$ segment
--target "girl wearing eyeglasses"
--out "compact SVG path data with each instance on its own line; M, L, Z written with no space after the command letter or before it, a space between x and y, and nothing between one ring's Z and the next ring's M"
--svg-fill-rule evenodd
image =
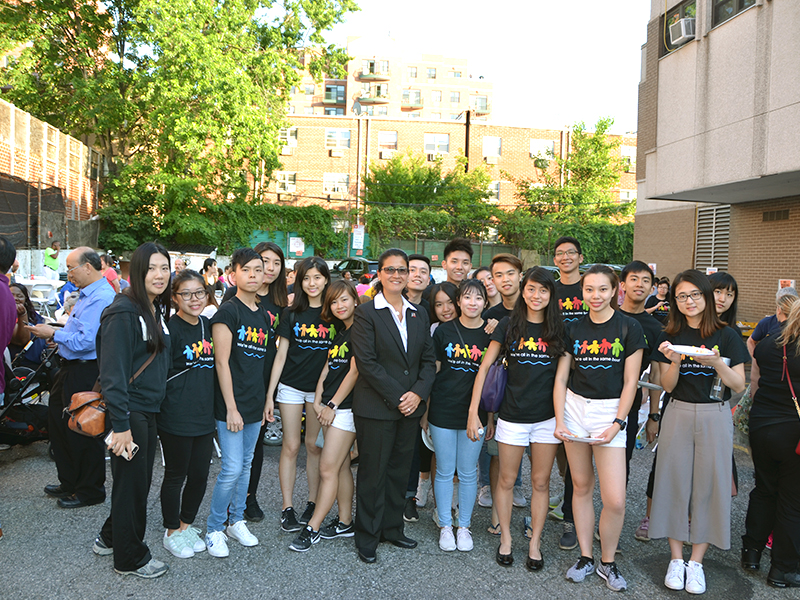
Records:
M652 358L661 363L661 385L672 396L661 423L649 534L651 538L668 538L671 556L665 580L666 587L695 594L703 594L707 590L702 561L710 543L722 549L730 549L730 520L732 476L733 429L731 412L728 401L732 391L741 392L745 386L744 363L750 358L739 333L720 319L717 313L712 285L706 276L695 270L687 270L677 275L670 293L671 310L665 330L659 339L659 351ZM683 355L671 349L671 345L701 347L713 353L703 357ZM683 542L692 542L690 562L684 563ZM729 358L729 366L721 357Z
M172 278L172 298L178 310L168 324L171 341L171 361L168 375L166 396L157 418L158 430L164 455L165 471L161 491L161 503L163 523L166 530L163 539L163 546L177 558L189 558L206 549L205 543L200 537L201 529L192 527L205 494L211 457L215 425L213 412L214 392L214 354L209 320L201 314L207 302L208 294L203 276L195 271L186 268Z

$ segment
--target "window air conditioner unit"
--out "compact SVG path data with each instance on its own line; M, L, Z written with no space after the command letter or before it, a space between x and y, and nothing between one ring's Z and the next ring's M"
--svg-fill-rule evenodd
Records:
M394 151L390 150L382 150L384 151L380 151L380 159L385 159L387 160L393 158Z
M343 150L335 149L331 149L329 152L329 156L332 157L336 158L340 158L344 156L344 154Z
M284 156L289 156L293 155L294 151L293 147L286 145L288 146L283 146L281 149L281 155Z
M495 156L486 156L485 158L485 162L490 165L497 165L499 160L499 157Z
M669 26L671 45L675 47L682 45L695 38L695 18L684 18Z

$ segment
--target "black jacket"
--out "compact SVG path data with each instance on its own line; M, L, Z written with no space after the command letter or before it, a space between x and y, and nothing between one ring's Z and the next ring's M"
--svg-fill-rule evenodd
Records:
M137 306L124 294L118 294L101 315L101 325L96 339L101 389L104 398L108 405L112 427L115 432L129 431L129 411L157 413L165 396L167 375L170 363L168 330L164 326L163 331L167 346L133 382L129 383L130 379L152 354L147 350L145 321Z
M430 327L428 315L423 310L407 311L408 353L404 348L397 326L388 308L376 310L372 301L356 307L351 336L353 350L359 374L353 393L353 414L363 417L381 420L396 420L404 417L397 408L402 395L411 390L423 399L411 417L420 417L424 414L426 403L436 376L435 355L429 331Z

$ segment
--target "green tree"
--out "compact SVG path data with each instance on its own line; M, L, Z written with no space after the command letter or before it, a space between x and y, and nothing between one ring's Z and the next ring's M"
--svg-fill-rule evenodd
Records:
M364 178L365 193L363 198L367 207L365 220L371 235L395 235L402 230L413 236L440 238L459 236L474 238L483 237L500 212L488 202L491 177L483 166L466 172L467 160L463 154L456 157L456 166L448 172L444 171L441 157L432 162L410 151L404 154L397 154L385 163L372 163L370 171Z
M631 203L620 204L611 190L619 185L623 164L618 154L620 140L608 137L608 131L613 123L612 118L600 118L592 131L588 131L581 121L572 127L570 152L566 158L557 157L549 150L546 156L538 155L535 159L537 174L536 179L515 177L507 173L503 174L516 185L515 196L526 204L531 214L541 218L550 218L556 221L567 221L584 223L599 219L620 219L624 222L633 212L635 205ZM550 162L554 163L555 169L550 168Z

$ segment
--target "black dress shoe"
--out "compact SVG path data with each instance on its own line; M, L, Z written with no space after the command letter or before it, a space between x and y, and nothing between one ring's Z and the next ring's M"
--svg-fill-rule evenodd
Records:
M407 537L403 535L403 537L396 539L391 540L387 540L393 545L400 548L407 549L412 549L417 547L418 543L417 541Z
M767 578L767 582L770 586L778 588L795 587L800 587L800 573L796 572L783 572L772 565Z
M45 494L51 497L56 498L64 498L72 495L62 487L61 484L51 484L45 486L44 490Z
M537 571L542 569L544 565L543 556L539 559L534 559L528 556L526 560L526 568L531 571Z
M508 567L512 566L514 561L513 556L513 551L508 554L502 554L500 551L500 547L499 545L496 554L496 561L500 566Z
M375 551L362 550L359 547L358 552L358 556L361 561L367 564L372 564L376 562L376 556Z
M62 508L68 509L85 507L97 504L102 504L105 500L94 501L90 502L81 500L74 494L65 497L57 500L57 505Z
M757 549L747 548L741 548L741 565L744 570L758 570L759 568L762 551Z

